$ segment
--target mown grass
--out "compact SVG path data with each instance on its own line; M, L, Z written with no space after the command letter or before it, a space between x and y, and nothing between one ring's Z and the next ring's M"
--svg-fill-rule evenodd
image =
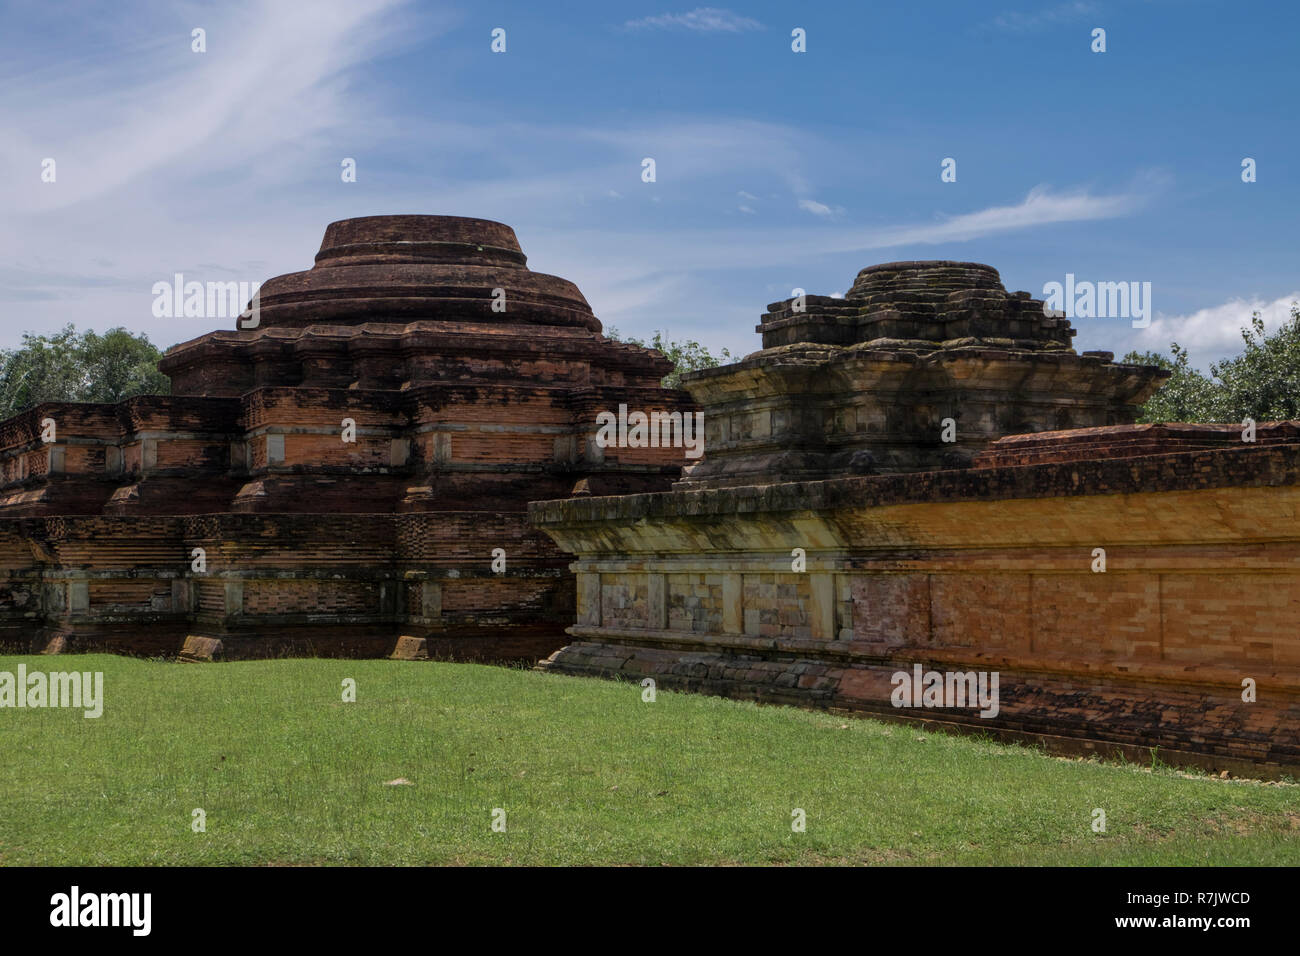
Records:
M104 716L86 720L79 711L0 709L0 862L8 865L269 864L1292 864L1300 863L1300 787L1192 776L1164 769L1056 759L1026 748L867 720L660 691L655 703L643 703L639 686L467 664L303 660L187 665L95 656L0 658L0 670L101 670L106 675ZM344 677L357 680L357 702L341 701ZM1093 808L1106 810L1106 833L1092 832ZM491 830L492 809L506 810L506 832ZM806 832L792 832L793 809L807 811ZM206 833L192 832L192 810L206 813Z

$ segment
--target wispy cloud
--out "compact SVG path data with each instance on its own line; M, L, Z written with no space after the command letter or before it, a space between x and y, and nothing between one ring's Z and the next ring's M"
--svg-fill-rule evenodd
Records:
M842 213L843 209L839 207L832 207L823 203L810 199L800 199L798 202L798 208L817 216L825 218L831 218Z
M211 330L212 322L156 320L149 309L152 284L177 272L256 281L308 264L324 221L373 211L365 197L339 183L339 162L343 156L358 155L365 176L367 142L353 130L373 134L389 120L357 84L358 69L446 26L440 15L420 15L416 24L407 0L321 0L308 18L273 0L246 0L213 9L160 37L157 23L169 12L161 2L126 18L95 18L80 25L84 55L69 55L53 70L37 33L26 46L16 33L4 37L3 80L9 100L0 116L0 201L7 227L0 231L0 301L23 303L23 320L4 329L4 344L14 343L23 329L45 331L71 321L90 329L125 325L165 345ZM207 53L191 52L190 24L197 22L207 31ZM56 182L40 181L44 157L57 161Z
M921 247L938 246L936 258L974 258L986 261L982 253L960 253L943 247L1069 223L1123 217L1141 208L1146 196L1137 193L1095 194L1084 191L1057 192L1040 186L1019 202L990 207L929 222L865 226L830 220L806 225L745 216L729 229L661 229L648 234L632 229L568 229L551 231L542 239L527 241L538 253L532 262L543 270L576 278L601 319L627 329L654 328L664 315L679 314L701 317L693 334L713 347L724 345L744 353L751 345L744 333L762 303L753 297L754 289L736 296L719 278L740 271L763 276L785 275L797 280L781 286L785 290L797 285L819 292L844 281L844 274L831 274L825 285L801 277L827 275L827 264L846 264L853 270L882 259L870 256L888 249L891 258L927 258ZM659 286L658 280L671 276L675 281ZM625 295L627 289L647 298Z
M685 13L668 13L627 21L623 28L627 30L662 29L685 29L697 32L718 32L733 33L764 29L763 24L751 18L741 16L727 9L707 7L700 7Z
M1012 232L1071 222L1115 218L1130 214L1142 204L1142 198L1131 194L1094 195L1084 192L1054 193L1040 186L1017 204L991 207L933 222L868 227L839 224L793 226L785 223L761 229L689 229L657 231L652 234L610 229L575 229L553 232L548 238L548 256L578 277L599 273L624 280L670 271L700 273L707 270L790 266L797 263L815 263L828 256L916 246L962 243Z
M962 242L1010 231L1052 224L1116 218L1131 214L1145 202L1145 197L1132 193L1095 196L1085 191L1052 193L1045 185L1032 189L1024 200L1013 205L994 206L975 212L957 215L939 222L880 230L870 242L857 248L876 248L913 244L932 244L946 242Z
M76 70L0 65L12 105L0 119L0 207L10 199L11 229L0 231L0 298L23 316L7 330L12 342L24 328L46 330L70 320L99 329L122 323L164 345L208 332L212 322L157 320L150 313L152 283L179 273L256 280L309 266L325 222L350 216L390 212L428 212L496 218L516 227L533 268L576 280L604 320L641 335L671 314L687 317L714 343L746 344L762 282L833 290L870 258L863 251L955 243L1056 224L1128 215L1150 189L1115 195L1038 189L1018 201L929 220L897 208L855 221L831 199L862 210L862 150L811 125L720 114L566 114L539 120L526 111L503 116L468 108L449 78L444 109L395 110L368 81L371 65L410 42L411 9L399 0L322 0L309 25L274 3L245 0L230 17L207 18L209 54L190 54L187 43L113 45L106 61L76 62ZM642 28L733 32L762 26L727 11L705 8ZM39 157L60 156L58 185L39 184ZM342 185L337 166L343 156L358 157L360 183ZM639 180L643 156L657 159L658 181L652 187ZM433 23L421 22L423 40L439 35ZM231 47L233 35L265 38Z
M1095 15L1097 11L1096 5L1084 0L1071 0L1073 1L1029 12L1012 11L1003 13L992 20L989 25L994 29L1014 33L1030 33L1057 25L1076 21L1086 16Z
M396 15L405 0L324 0L307 16L282 4L264 1L223 7L220 17L204 19L210 53L192 53L187 35L165 48L148 50L149 69L127 74L127 83L98 64L63 74L30 77L0 125L0 188L11 209L56 209L106 194L142 177L177 168L189 175L248 166L263 157L275 162L322 131L343 125L366 107L350 99L346 74L355 66L399 40L403 17ZM36 172L45 156L55 159L58 178L54 184L41 182Z

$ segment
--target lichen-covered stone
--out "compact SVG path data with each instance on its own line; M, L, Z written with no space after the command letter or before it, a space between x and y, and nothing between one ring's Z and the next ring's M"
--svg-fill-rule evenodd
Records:
M982 264L939 261L890 263L864 268L844 299L807 295L772 304L758 327L765 347L739 363L685 374L681 381L704 410L706 458L686 470L680 488L693 488L820 479L863 472L865 461L871 473L909 472L966 466L989 442L1008 434L1132 423L1138 408L1170 373L1157 368L1114 363L1111 352L1074 353L1069 344L1075 333L1067 319L1045 315L1042 301L1003 289L997 270Z

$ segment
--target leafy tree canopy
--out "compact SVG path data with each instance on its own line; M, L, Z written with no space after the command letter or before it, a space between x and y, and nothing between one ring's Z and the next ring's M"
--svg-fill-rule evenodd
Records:
M736 361L737 357L724 347L716 357L694 340L669 340L663 331L656 331L649 342L635 338L622 338L616 328L610 327L604 332L608 338L658 350L673 363L675 369L661 380L662 386L670 388L679 388L682 373L712 367Z
M0 420L46 401L116 402L138 394L169 394L170 382L155 366L162 353L143 335L136 335L119 326L101 335L93 331L79 332L70 324L52 335L24 334L21 346L0 352Z
M1263 320L1258 312L1252 315L1250 327L1241 331L1245 349L1240 355L1212 364L1208 376L1190 366L1186 350L1175 343L1171 343L1172 358L1153 352L1129 352L1122 360L1127 363L1159 365L1172 371L1172 377L1144 406L1139 422L1240 422L1249 417L1257 422L1300 419L1300 304L1292 304L1290 318L1272 334L1266 332Z

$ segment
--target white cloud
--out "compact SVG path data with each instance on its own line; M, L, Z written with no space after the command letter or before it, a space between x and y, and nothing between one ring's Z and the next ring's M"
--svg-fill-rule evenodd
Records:
M815 226L776 225L764 231L747 226L742 234L733 229L672 229L649 232L575 228L548 232L548 255L565 263L575 280L594 270L607 269L626 278L669 270L691 271L785 265L801 261L815 261L829 255L915 246L964 242L1006 233L1068 222L1113 218L1129 214L1141 204L1140 198L1127 194L1096 196L1086 193L1055 194L1040 186L1018 204L994 207L933 222L877 227L848 226L831 222Z
M634 310L647 304L676 297L689 291L688 277L681 273L664 273L649 277L624 280L614 277L606 279L598 277L582 283L583 294L601 316L614 316ZM621 333L628 331L616 321L605 319L607 323L619 328Z
M1184 315L1164 315L1158 313L1146 329L1135 329L1127 336L1123 350L1156 351L1168 354L1170 343L1175 342L1189 351L1189 358L1194 366L1207 370L1211 362L1239 353L1243 347L1241 331L1249 327L1252 313L1259 312L1269 331L1277 330L1291 315L1291 303L1300 301L1300 289L1269 301L1261 297L1237 298Z
M208 53L192 53L186 41L144 54L147 61L124 73L126 80L97 65L52 76L29 76L0 124L0 196L11 209L59 209L99 196L146 176L168 176L180 168L186 176L280 161L318 134L366 111L348 96L347 71L400 40L403 18L396 15L405 0L321 0L307 17L291 6L267 1L223 7L221 18L206 17ZM38 157L50 156L59 164L56 184L40 183L32 150L39 143Z
M823 217L831 217L834 213L830 206L824 204L810 199L801 199L798 203L798 207L815 215Z
M5 263L0 302L23 303L21 321L7 324L1 344L14 345L23 330L47 332L71 321L85 329L125 325L164 346L213 330L212 321L155 319L151 314L152 284L181 271L191 277L262 281L278 273L308 267L325 222L375 212L374 198L340 182L340 158L355 155L362 180L375 169L359 146L394 124L364 91L355 88L356 67L435 33L441 17L424 15L415 29L403 0L322 0L308 17L282 4L265 0L223 6L203 17L209 52L192 54L188 30L159 43L150 17L96 18L84 25L100 54L46 66L37 31L29 56L18 33L5 36L7 105L0 118L0 202L8 227L0 231L0 262ZM39 158L49 155L58 162L56 183L39 182Z
M699 32L736 32L765 29L761 23L750 18L741 16L729 10L709 7L700 7L685 13L675 14L669 13L628 21L624 25L624 29L632 30L647 29L670 29L681 28Z
M429 212L497 219L515 225L533 268L571 278L588 294L600 317L621 326L633 318L646 327L675 311L723 329L732 343L752 322L754 305L730 288L730 271L796 264L805 272L831 254L918 244L960 242L1006 231L1127 214L1138 202L1131 196L1064 195L1038 189L1020 203L896 227L847 225L840 209L808 199L817 209L798 210L789 199L817 194L809 178L839 183L858 158L841 144L795 126L722 116L664 115L626 126L623 116L612 122L471 121L449 94L447 111L397 114L373 98L357 68L431 32L415 36L397 0L324 0L305 35L298 14L282 14L278 4L245 4L230 20L208 20L209 54L168 55L119 79L132 58L120 57L99 72L38 69L7 78L10 107L0 119L0 206L13 212L0 235L0 301L22 318L7 325L8 345L25 329L48 331L70 321L91 329L123 324L165 345L209 332L214 322L153 320L151 283L180 273L257 281L308 267L325 223L339 218L388 212ZM105 160L59 165L60 207L33 202L38 167L28 163L49 137L65 136L60 154ZM656 216L637 220L639 203L613 205L602 198L646 197L639 160L656 156L660 181L648 198ZM679 209L712 207L730 191L742 216L715 217L716 226L669 217ZM337 161L344 155L358 158L359 185L340 185ZM222 52L213 39L232 35L266 38ZM226 94L226 72L236 65L254 78ZM205 90L193 74L197 67L220 89ZM3 175L13 162L32 175ZM501 150L501 142L528 144L526 149ZM761 191L736 190L738 180Z
M1002 13L990 23L996 29L1013 33L1023 33L1032 32L1059 24L1076 21L1085 16L1092 15L1097 12L1095 4L1081 0L1069 2L1028 13L1014 12Z
M1053 195L1047 187L1039 186L1032 189L1023 201L1015 205L990 207L976 212L955 216L935 224L898 227L882 230L864 244L853 248L878 248L911 244L928 244L965 241L1009 231L1056 223L1114 218L1126 215L1136 210L1144 202L1143 197L1131 193L1097 196L1081 191Z
M827 220L810 225L768 224L763 220L723 229L666 229L645 233L634 230L573 228L520 231L533 268L574 279L584 289L599 318L623 329L654 329L664 315L682 313L698 318L698 340L714 348L724 345L746 353L751 343L742 330L753 324L753 299L727 294L722 278L732 270L791 269L797 274L823 267L827 257L912 246L951 244L1071 222L1123 217L1140 207L1144 198L1134 194L1096 195L1081 191L1058 193L1039 186L1018 203L992 207L934 222L876 227L858 227ZM638 295L609 298L604 291L612 287L635 289ZM927 258L922 254L902 253L892 258ZM656 285L666 275L675 277L672 285ZM884 260L863 257L858 266ZM940 257L965 258L945 251Z

